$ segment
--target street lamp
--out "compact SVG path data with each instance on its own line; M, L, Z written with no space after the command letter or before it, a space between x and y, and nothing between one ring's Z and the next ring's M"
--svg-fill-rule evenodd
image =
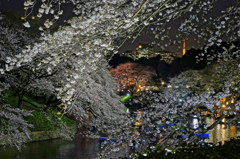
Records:
M198 115L193 115L191 116L190 116L189 120L189 124L190 128L195 129L197 129L199 126L199 120L197 116Z

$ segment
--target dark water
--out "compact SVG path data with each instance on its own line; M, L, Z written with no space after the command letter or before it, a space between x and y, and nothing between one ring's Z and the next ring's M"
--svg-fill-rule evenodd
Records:
M12 148L6 147L5 150L1 147L0 150L0 159L92 159L97 157L97 153L100 152L100 144L98 139L87 139L89 138L84 139L79 136L77 136L74 141L70 141L59 139L50 140L35 142L29 143L24 146L26 147L22 147L21 152L19 152L16 148Z
M100 143L99 139L82 138L80 135L76 135L75 139L71 141L60 139L49 140L43 141L34 142L25 144L25 146L21 148L21 152L16 149L17 148L9 147L0 147L0 159L93 159L98 157L98 154L100 154L102 150L101 151ZM111 158L115 158L124 157L126 153L130 153L128 152L132 150L127 149L123 149L117 152L113 152L105 157L100 157L106 159Z
M6 147L7 148L0 147L0 159L93 159L97 157L97 154L101 152L100 144L99 139L95 139L83 138L78 134L75 139L71 141L60 139L42 141L29 143L22 148L20 153L16 148ZM240 127L233 126L228 124L218 124L215 128L211 130L209 137L211 138L206 141L213 143L221 142L224 144L225 141L229 141L232 137L240 136ZM107 157L103 157L104 159L111 158L119 158L116 156L123 156L128 150L123 150L117 154L113 154ZM215 121L212 119L207 119L208 126L212 124Z

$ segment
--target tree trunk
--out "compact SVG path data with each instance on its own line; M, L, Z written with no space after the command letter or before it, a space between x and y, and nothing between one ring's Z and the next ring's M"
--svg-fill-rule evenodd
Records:
M22 104L24 93L25 95L24 91L20 91L18 94L18 108L22 109Z
M50 107L54 107L62 103L55 97L57 96L51 95L46 101L45 103L46 107L42 110L47 111Z

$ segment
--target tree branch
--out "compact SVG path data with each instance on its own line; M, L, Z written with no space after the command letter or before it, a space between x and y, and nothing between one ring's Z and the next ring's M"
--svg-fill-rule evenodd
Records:
M146 0L141 6L139 10L135 13L133 17L136 17L143 8L143 6L147 3L148 3L149 0Z

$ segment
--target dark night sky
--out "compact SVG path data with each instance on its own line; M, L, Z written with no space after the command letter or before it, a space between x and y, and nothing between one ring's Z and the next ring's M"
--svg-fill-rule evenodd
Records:
M216 17L220 15L222 10L223 10L235 4L235 0L218 0L212 14L211 15L212 17ZM136 40L134 43L130 44L126 43L119 49L119 53L121 53L125 51L126 50L134 50L136 46L136 44L147 42L149 43L152 41L150 37L146 36L142 36L137 39ZM177 29L180 25L181 19L179 19L174 21L169 24L172 28L176 28L174 29L173 29L171 34L173 35L178 33L178 31ZM197 43L193 40L194 36L193 38L192 36L192 40L189 36L189 40L186 41L186 49L188 50L194 47L196 49L200 49L197 47ZM182 47L180 50L176 47L178 46L170 46L166 48L165 51L170 51L174 53L178 56L181 56L182 54ZM162 49L155 47L155 51L159 51Z
M24 0L0 0L0 9L8 9L14 11L22 11L23 13L23 4ZM126 43L119 49L119 53L121 53L125 51L126 50L130 50L130 49L134 50L136 46L136 44L148 42L146 43L150 43L152 41L150 37L146 36L141 36L134 42L131 44ZM234 4L235 0L219 0L216 5L215 9L212 14L212 16L218 16L222 10ZM72 13L73 6L68 4L67 4L62 7L63 11L64 9L64 13L60 18L60 20L56 23L61 24L63 24L63 22L65 19L69 19L70 17L74 16L74 13ZM177 33L177 28L180 24L180 21L182 20L176 20L169 25L172 25L174 27L172 33L173 35ZM188 39L190 40L186 41L186 48L187 50L192 48L193 45L196 49L196 41L195 43L192 39ZM171 46L165 49L168 51L174 52L175 54L180 53L181 55L181 48L180 51L177 47ZM155 47L155 51L159 51L162 49L156 48ZM40 3L42 2L38 1L38 5L42 4Z
M19 12L23 14L24 14L24 8L23 6L24 0L0 0L0 9L5 10L9 10ZM72 12L73 6L72 4L65 4L60 8L63 9L64 13L59 19L57 22L58 25L62 25L64 24L64 20L66 20L76 15ZM41 0L38 0L35 9L34 8L33 13L35 16L38 12L37 13L37 8L39 8L42 3ZM44 14L42 18L50 18L45 15Z

